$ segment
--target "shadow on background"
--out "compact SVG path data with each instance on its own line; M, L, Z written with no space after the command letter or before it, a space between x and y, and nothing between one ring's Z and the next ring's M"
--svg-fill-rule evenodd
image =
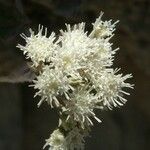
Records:
M114 48L120 47L120 51L117 53L114 67L121 67L124 73L133 73L134 77L131 82L135 84L135 89L131 92L130 90L131 96L127 97L128 101L126 105L120 109L116 109L113 111L98 113L103 122L100 124L96 123L91 133L91 137L86 139L86 150L148 150L150 146L150 44L149 34L150 36L150 4L149 0L128 0L124 1L116 0L46 0L0 0L0 81L7 81L20 79L19 68L26 65L23 55L16 47L17 43L23 43L22 39L18 35L23 32L27 34L29 27L37 31L38 23L48 27L49 32L54 31L57 33L60 28L65 28L64 23L70 23L87 22L87 30L91 30L91 24L95 19L99 15L100 11L105 11L104 18L105 19L121 20L117 27L116 34L113 40L114 44ZM38 109L37 107L38 99L32 99L35 91L31 88L29 88L27 83L12 84L10 83L0 83L0 150L40 150L44 144L44 140L49 137L49 134L54 130L57 125L58 119L57 113L44 104Z

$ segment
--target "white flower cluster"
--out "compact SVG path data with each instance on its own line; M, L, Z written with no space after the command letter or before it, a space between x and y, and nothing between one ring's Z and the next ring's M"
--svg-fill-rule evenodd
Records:
M111 21L103 21L101 20L103 13L101 13L99 19L98 17L93 25L93 29L91 33L85 32L85 23L80 23L73 26L66 24L66 31L60 30L60 36L56 38L55 34L53 33L48 37L46 28L44 33L43 27L39 26L39 32L36 34L30 29L31 36L27 37L23 33L22 36L26 41L26 46L18 45L18 46L33 63L32 67L36 70L37 77L33 82L33 86L38 91L34 96L40 96L41 100L38 104L39 107L45 100L50 106L58 108L60 115L60 121L58 129L54 131L46 142L45 146L49 145L51 150L65 150L84 149L84 138L93 124L92 119L93 118L100 122L102 121L96 117L95 110L98 109L103 110L104 108L113 109L113 107L121 106L127 101L122 95L130 95L123 88L133 88L133 85L126 82L126 79L133 77L129 74L124 76L118 73L119 69L113 69L112 67L114 55L118 49L112 50L112 43L110 43L110 39L113 35L115 28L115 26L118 21L112 24Z
M83 150L84 148L84 137L86 136L86 132L81 132L81 130L80 130L76 127L74 128L68 133L66 137L65 137L59 129L54 130L49 139L46 140L46 143L43 148L44 148L49 145L50 145L50 146L49 150L72 150L79 149Z

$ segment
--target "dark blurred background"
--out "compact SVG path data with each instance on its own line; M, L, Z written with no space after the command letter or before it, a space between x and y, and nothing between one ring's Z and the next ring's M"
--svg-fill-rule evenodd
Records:
M54 31L57 33L60 28L65 28L64 23L70 23L87 22L87 30L91 31L91 24L99 14L101 10L105 12L103 19L107 19L120 20L113 40L114 44L114 48L120 47L120 51L117 53L114 67L121 67L124 74L129 73L133 73L134 78L130 82L135 84L135 90L130 90L131 96L127 97L128 101L126 105L120 109L118 108L112 111L98 112L98 116L104 121L100 124L96 123L91 133L91 137L86 139L86 150L146 150L150 149L150 43L150 0L0 0L0 150L40 150L45 143L45 139L49 137L50 133L54 130L58 122L58 117L56 112L44 104L39 108L37 108L38 99L33 99L34 91L33 89L28 87L29 83L9 83L15 81L17 82L25 80L32 74L27 67L23 54L16 47L17 43L24 43L19 34L23 32L27 34L29 27L37 31L38 23L48 27L49 32ZM24 75L25 72L28 76Z

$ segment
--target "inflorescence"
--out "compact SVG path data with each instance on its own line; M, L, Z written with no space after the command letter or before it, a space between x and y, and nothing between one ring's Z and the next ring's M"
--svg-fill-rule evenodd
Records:
M133 76L131 74L123 75L119 73L119 69L113 69L112 67L115 53L118 49L113 50L110 41L113 35L115 28L115 26L118 21L113 24L111 20L107 21L102 21L103 12L100 15L93 24L93 29L91 33L85 32L85 23L80 23L73 26L66 24L66 31L60 30L60 35L56 37L55 33L53 31L50 36L47 36L47 28L43 28L43 26L39 26L38 33L36 34L30 29L31 34L28 38L25 34L20 34L26 41L25 47L19 44L17 47L22 50L26 57L32 61L32 67L36 71L37 76L32 85L37 91L35 95L42 97L38 104L38 108L43 102L47 102L52 108L58 109L60 115L58 128L51 134L44 147L50 146L50 150L65 150L84 149L84 139L88 134L93 123L92 118L96 119L98 122L102 122L95 114L95 109L103 110L107 108L111 110L115 107L122 106L127 100L122 96L130 94L123 89L128 88L133 88L133 86L125 81Z

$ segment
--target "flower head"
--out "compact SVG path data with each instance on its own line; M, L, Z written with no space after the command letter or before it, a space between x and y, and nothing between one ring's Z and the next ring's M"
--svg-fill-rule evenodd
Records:
M62 95L67 95L67 91L69 90L71 86L69 85L69 81L68 79L59 68L53 68L53 69L48 66L46 66L43 68L43 72L38 76L36 80L34 80L34 88L39 90L36 94L35 96L38 95L42 97L38 105L39 107L40 105L43 101L47 101L49 105L50 104L53 108L53 105L58 106L59 106L59 99L58 101L57 96Z
M119 71L117 70L115 70L115 71L111 69L102 72L99 76L94 79L93 77L93 80L94 84L93 84L96 90L96 94L99 100L100 101L102 102L104 107L106 106L110 109L112 109L114 105L114 107L121 106L123 106L127 100L124 98L123 97L124 93L126 95L128 95L130 94L126 92L125 93L124 88L133 88L133 84L132 86L131 84L124 82L128 79L132 77L131 73L124 76L121 74L115 74Z
M90 33L90 37L103 38L107 37L112 36L114 31L115 31L115 25L120 21L116 21L116 22L112 24L112 20L106 21L102 21L103 12L101 12L100 15L93 24L93 30L91 34Z
M97 97L90 93L90 89L88 90L87 90L84 88L79 88L74 91L74 93L70 94L70 100L66 101L66 109L63 109L64 113L68 114L67 120L73 119L74 120L80 123L84 129L84 124L88 124L93 125L93 124L90 118L92 117L98 121L99 122L101 122L100 119L97 118L94 112L94 109L97 108L98 108L97 103Z
M62 31L61 29L61 35L59 38L60 43L61 47L58 51L57 60L58 58L60 62L64 68L65 69L79 69L81 64L81 62L84 58L85 60L85 55L91 51L93 46L97 43L96 42L88 37L86 32L84 31L85 27L85 23L80 23L82 24L77 24L71 27L70 25L66 25L67 29L66 31Z
M52 134L51 134L49 139L46 140L46 143L43 148L47 147L45 146L50 146L49 150L66 150L68 149L64 149L64 145L65 139L64 135L61 133L59 129L55 129L57 130L54 130Z
M43 35L43 26L39 26L39 30L37 34L35 34L30 28L30 37L25 36L27 35L21 34L21 35L25 40L27 45L23 46L19 44L17 47L21 49L26 55L26 57L31 59L33 63L33 64L36 68L38 66L40 62L50 62L53 55L53 53L56 49L58 45L54 42L55 40L55 34L53 31L49 37L47 37L47 29L45 29L45 33Z

